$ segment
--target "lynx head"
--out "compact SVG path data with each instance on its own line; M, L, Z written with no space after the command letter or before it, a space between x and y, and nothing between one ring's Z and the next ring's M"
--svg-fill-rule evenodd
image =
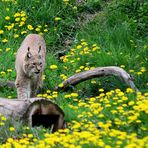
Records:
M41 54L41 46L39 46L39 48L38 53L33 55L30 51L30 47L28 47L28 50L25 57L25 60L23 68L24 68L24 72L30 77L35 76L39 74L43 71L44 67L44 60L41 55L40 52Z

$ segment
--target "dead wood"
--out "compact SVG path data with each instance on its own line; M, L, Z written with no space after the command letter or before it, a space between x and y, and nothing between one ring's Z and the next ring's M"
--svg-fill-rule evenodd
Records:
M62 81L63 87L58 87L55 89L60 90L65 90L72 86L74 86L81 82L86 81L86 80L98 77L111 76L116 76L120 78L123 82L127 84L127 86L132 88L133 90L138 91L137 87L135 85L131 76L126 71L119 67L114 66L111 66L107 67L102 67L94 68L94 69L82 72L81 72L70 77L66 80L63 83Z
M8 118L12 118L16 120L22 121L22 122L26 123L31 126L37 126L41 125L47 128L48 127L52 128L53 126L53 132L57 131L58 129L62 129L64 126L64 113L60 107L56 104L46 99L40 98L31 98L27 100L19 99L12 99L12 100L4 98L0 98L0 113Z

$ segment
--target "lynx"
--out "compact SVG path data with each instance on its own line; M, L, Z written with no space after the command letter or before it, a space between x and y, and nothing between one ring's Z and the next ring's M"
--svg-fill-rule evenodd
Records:
M15 83L17 90L17 94L19 99L27 99L33 97L35 97L37 92L38 88L42 86L42 77L43 71L45 67L46 46L45 43L45 42L42 36L35 34L30 34L25 38L17 52L16 57L15 65L16 73L16 79Z

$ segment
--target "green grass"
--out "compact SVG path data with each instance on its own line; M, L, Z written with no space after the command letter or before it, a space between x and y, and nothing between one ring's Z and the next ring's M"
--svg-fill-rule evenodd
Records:
M45 129L42 127L28 127L26 129L24 124L7 120L0 114L0 147L12 147L19 147L21 142L26 146L41 147L49 146L54 147L99 147L131 147L129 146L147 147L147 134L148 128L147 117L147 98L148 84L147 67L148 63L147 56L148 49L146 31L146 9L147 3L145 0L143 4L137 1L137 7L135 6L136 0L128 2L124 0L119 1L89 0L79 3L74 0L67 2L59 0L52 1L47 0L43 1L39 0L19 0L15 1L11 0L7 1L4 0L0 2L0 82L10 80L14 81L16 76L15 69L15 54L21 43L27 34L32 33L42 34L45 39L48 51L47 54L44 84L38 95L51 100L59 105L65 113L65 120L68 126L65 130L62 130L54 134L50 134L50 129ZM102 67L104 66L118 66L123 68L135 79L134 82L140 91L137 93L131 90L117 78L112 76L92 79L81 83L77 85L67 92L55 92L54 89L67 78L77 73L96 67ZM4 97L12 99L17 97L16 90L8 88L6 85L0 88L0 97ZM67 54L59 59L57 55L58 51L63 51L65 50ZM57 65L57 69L51 69L50 65ZM33 29L32 31L28 25L32 25ZM15 129L11 131L9 127L14 127ZM65 43L70 40L70 45ZM7 15L11 18L6 20ZM2 41L5 39L9 40L6 42ZM22 21L25 23L21 26Z

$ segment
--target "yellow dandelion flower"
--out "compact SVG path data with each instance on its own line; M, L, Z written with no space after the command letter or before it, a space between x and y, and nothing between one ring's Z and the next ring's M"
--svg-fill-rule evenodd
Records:
M2 41L3 43L7 43L9 41L7 39L3 39Z
M0 126L4 126L6 124L4 122L0 122Z
M100 88L102 89L99 89L99 92L104 92L104 89Z
M71 96L74 97L78 97L78 93L71 93Z
M136 75L142 75L142 72L140 71L136 73L138 74Z
M62 88L64 86L62 82L61 84L58 85L58 87Z
M20 18L18 17L16 18L15 19L16 22L20 21Z
M121 68L125 68L125 65L120 65Z
M48 32L48 29L44 29L44 32Z
M22 31L21 34L24 35L22 34L27 34L27 31Z
M146 70L146 68L145 67L141 67L140 71L143 72L147 71Z
M79 70L78 68L75 72L77 73L81 72L80 68Z
M33 134L28 134L28 138L33 138Z
M58 21L62 19L59 17L55 17L55 19L53 20Z
M7 140L10 144L11 143L14 141L12 138L8 138Z
M2 116L1 119L2 121L6 121L6 117Z
M80 46L79 44L76 48L78 49L82 48L81 44Z
M26 21L27 18L26 17L22 17L21 20L22 21Z
M57 65L50 65L50 69L53 70L57 69L58 68Z
M74 5L73 10L77 10L77 7L75 6Z
M12 72L12 69L7 69L7 72Z
M89 67L85 67L84 69L85 71L89 70Z
M20 13L18 12L14 14L14 17L16 17L20 16Z
M67 3L68 2L70 1L68 0L63 0L63 2Z
M127 93L131 93L135 91L132 90L134 89L128 88L126 90Z
M18 38L20 36L18 34L14 34L14 38Z
M135 71L132 69L128 71L131 73L133 73Z
M22 26L26 24L25 23L24 21L21 21L19 25L20 28Z
M6 48L5 51L7 52L11 50L11 48Z
M5 20L10 20L10 18L11 17L7 16L6 15Z
M5 32L2 30L0 30L0 34L3 34Z
M32 25L27 25L27 27L29 30L33 30L34 29Z
M9 130L13 132L14 130L15 132L15 128L14 127L10 127Z
M40 31L40 28L38 28L34 29L38 32Z
M1 75L5 75L6 73L3 71L0 72Z

